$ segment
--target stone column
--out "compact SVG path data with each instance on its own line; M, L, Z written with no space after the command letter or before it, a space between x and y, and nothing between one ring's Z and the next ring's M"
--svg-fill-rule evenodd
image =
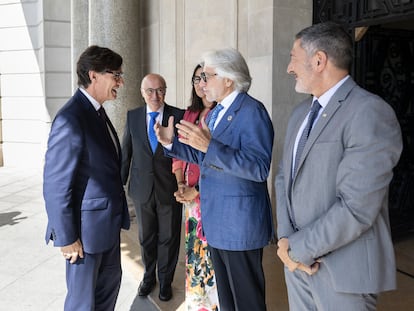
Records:
M126 116L127 110L136 107L141 104L140 85L141 76L139 68L141 48L140 43L140 1L132 0L112 1L114 0L89 0L89 45L95 44L107 47L118 53L123 57L124 87L120 89L117 100L108 102L105 105L107 112L117 131L119 136L122 137Z
M89 43L89 37L88 33L89 29L88 24L89 15L88 11L89 7L89 0L71 0L71 46L72 48L71 53L72 75L72 90L75 90L77 87L77 83L76 64L79 57L82 52L88 47Z

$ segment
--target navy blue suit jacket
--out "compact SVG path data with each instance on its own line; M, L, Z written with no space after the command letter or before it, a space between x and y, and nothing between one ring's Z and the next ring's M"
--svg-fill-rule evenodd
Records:
M206 153L201 152L181 143L175 138L172 150L166 153L171 156L179 158L189 162L197 163L200 167L200 202L203 228L207 241L212 247L225 250L243 251L261 248L268 244L273 234L271 203L269 197L267 183L272 155L274 132L271 120L263 104L245 93L239 93L214 130L208 149Z
M116 150L106 126L91 103L81 91L77 90L74 95L57 114L53 122L48 142L48 148L45 159L43 192L48 216L48 224L46 234L46 242L52 239L55 246L63 246L71 244L77 240L81 240L85 253L98 253L106 251L118 241L121 227L125 229L129 228L129 217L127 205L120 174L121 156ZM121 149L117 137L116 137L119 153Z

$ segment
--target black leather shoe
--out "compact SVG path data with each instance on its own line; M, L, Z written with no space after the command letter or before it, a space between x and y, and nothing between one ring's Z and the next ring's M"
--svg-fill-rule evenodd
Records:
M171 285L167 285L169 286L164 286L160 287L159 298L162 301L169 301L172 297L172 289Z
M155 286L155 282L147 282L141 281L140 286L139 284L138 295L141 296L145 296L149 295Z

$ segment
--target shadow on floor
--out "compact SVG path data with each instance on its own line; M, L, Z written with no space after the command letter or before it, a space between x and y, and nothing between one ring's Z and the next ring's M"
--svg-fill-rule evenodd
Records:
M5 213L0 213L0 227L6 225L15 225L17 224L22 220L26 219L28 217L22 217L16 218L17 216L21 214L21 212L9 212Z

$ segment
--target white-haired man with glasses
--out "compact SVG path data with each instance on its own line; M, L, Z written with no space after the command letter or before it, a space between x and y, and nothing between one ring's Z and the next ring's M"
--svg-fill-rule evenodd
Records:
M185 111L168 105L164 101L167 87L164 79L161 75L151 73L144 77L141 84L141 93L145 103L144 107L137 108L128 112L125 130L122 142L123 157L122 162L122 178L125 185L129 179L128 193L134 204L137 217L142 258L145 270L143 279L139 287L138 296L147 296L153 289L156 283L156 267L158 267L157 274L160 285L159 299L163 301L169 301L173 295L171 286L178 258L180 240L182 204L177 202L174 195L178 188L175 176L172 172L172 159L164 156L163 149L157 142L154 131L154 123L157 122L166 125L171 115L178 122L182 117Z
M248 67L242 55L236 49L224 49L205 53L202 60L204 65L200 83L208 100L217 102L216 108L212 110L206 120L202 120L202 128L183 120L177 126L180 137L174 136L173 122L170 120L167 128L156 124L156 131L159 141L163 144L168 155L198 164L200 168L200 178L199 182L201 213L203 228L210 249L216 277L221 310L266 310L265 297L265 280L262 265L263 247L267 245L273 236L272 213L267 184L270 167L274 134L272 123L263 104L247 94L251 81Z

